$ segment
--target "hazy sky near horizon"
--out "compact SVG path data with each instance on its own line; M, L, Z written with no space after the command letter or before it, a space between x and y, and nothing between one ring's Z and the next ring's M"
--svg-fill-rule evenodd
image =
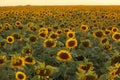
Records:
M0 6L9 6L24 5L120 5L120 0L0 0Z

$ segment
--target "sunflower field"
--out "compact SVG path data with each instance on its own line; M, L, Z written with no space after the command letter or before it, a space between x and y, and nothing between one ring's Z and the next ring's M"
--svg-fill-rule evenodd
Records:
M120 6L31 6L14 6L0 7L0 80L120 80Z

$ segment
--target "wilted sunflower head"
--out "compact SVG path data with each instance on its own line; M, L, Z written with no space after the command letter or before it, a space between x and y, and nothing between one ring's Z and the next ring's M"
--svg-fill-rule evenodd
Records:
M71 53L67 52L69 51L64 50L60 50L57 54L56 58L59 60L64 62L69 61L72 59Z
M78 42L77 40L73 38L69 38L66 42L66 47L69 48L75 48L77 46Z
M17 80L26 80L26 74L24 72L18 71L17 71L15 75L16 79Z

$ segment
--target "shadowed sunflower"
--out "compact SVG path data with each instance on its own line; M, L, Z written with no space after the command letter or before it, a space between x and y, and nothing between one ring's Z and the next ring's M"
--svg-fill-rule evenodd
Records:
M66 62L66 61L70 61L72 58L71 54L67 51L65 50L60 50L57 54L56 58L61 61Z
M75 48L76 47L78 43L76 39L73 38L69 38L66 42L66 47L69 48Z
M37 41L37 37L33 35L34 36L30 36L28 41L33 43L34 45Z
M13 68L21 68L25 65L24 58L22 57L12 57L10 64L10 67Z
M87 39L86 40L82 40L81 42L82 46L86 47L90 47L91 45L91 41Z
M0 56L0 66L4 66L6 61L6 56Z
M15 33L13 34L12 34L14 38L18 40L18 41L22 41L22 36L20 34L16 33Z
M17 71L15 75L16 79L19 80L26 80L26 74L20 71Z
M97 75L88 74L88 75L83 76L82 80L97 80Z
M6 38L7 42L7 43L11 44L14 43L14 37L12 36L7 36L7 40Z
M47 39L45 40L44 41L44 47L56 47L56 41L55 41L52 39Z
M53 32L51 32L49 36L50 39L58 39L58 34Z
M112 45L108 44L105 44L103 47L104 49L109 51L112 50Z
M112 36L112 39L116 41L120 41L120 33L119 32L115 32Z
M29 56L25 56L24 60L25 62L25 64L33 64L31 65L35 64L35 60L31 57Z
M117 56L113 56L110 61L111 61L111 65L112 64L120 63L120 55L115 55Z
M101 38L105 35L104 34L102 30L99 30L95 32L94 31L93 36L96 38Z

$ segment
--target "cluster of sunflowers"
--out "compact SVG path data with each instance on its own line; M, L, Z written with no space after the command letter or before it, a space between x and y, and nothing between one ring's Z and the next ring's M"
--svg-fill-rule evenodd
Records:
M105 7L99 6L20 6L12 7L0 7L0 72L1 70L0 77L1 80L119 80L120 78L120 45L119 47L120 41L120 18L119 7L115 6L109 7L111 6L103 6Z

